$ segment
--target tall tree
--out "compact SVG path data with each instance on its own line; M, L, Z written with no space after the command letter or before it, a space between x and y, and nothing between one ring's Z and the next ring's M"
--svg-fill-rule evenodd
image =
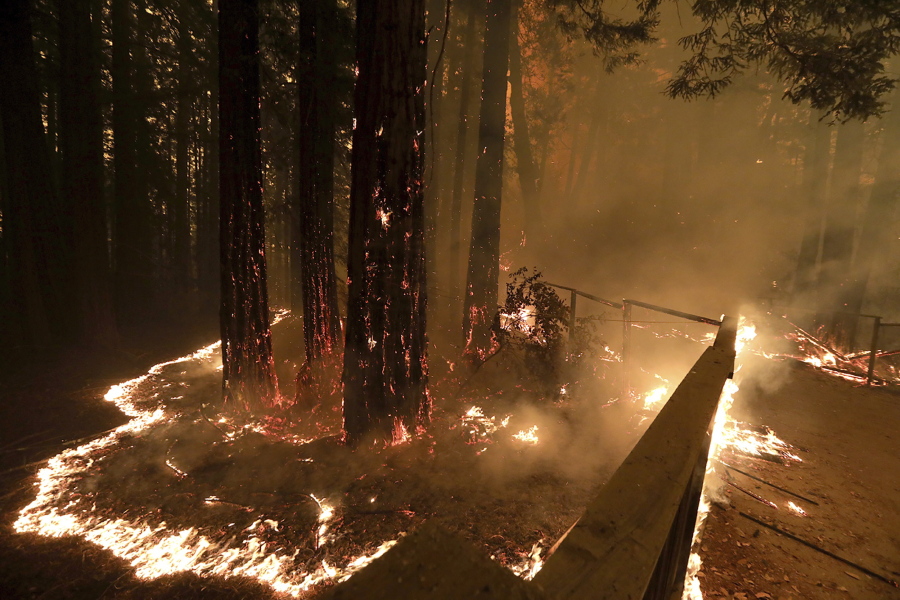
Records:
M424 235L423 156L425 56L424 0L374 0L357 4L357 55L358 77L355 90L355 127L352 147L350 224L348 262L349 295L344 364L344 427L348 442L357 444L369 434L391 443L400 441L426 423L430 417L430 403L426 392L427 352L425 329L426 293Z
M66 309L74 273L68 261L64 221L65 215L60 215L43 125L32 32L32 9L30 0L10 0L0 4L0 75L5 84L0 89L0 113L5 161L3 235L7 253L9 285L12 290L12 318L4 319L16 344L41 345L56 341L68 334Z
M99 40L94 40L89 3L63 0L58 2L60 59L59 140L62 157L61 191L63 202L73 217L68 234L72 239L77 277L78 335L83 342L112 345L117 342L117 334L111 296L111 275L109 261L107 215L104 199L103 126L100 92Z
M301 61L298 77L299 85L298 109L299 113L297 185L298 196L292 217L294 256L294 269L299 269L299 285L292 290L292 298L298 294L302 297L305 349L308 369L316 361L333 353L340 344L340 330L334 257L334 180L335 124L338 96L336 89L336 42L334 35L337 7L334 2L321 0L301 0L299 29Z
M141 105L147 99L138 97L135 85L146 86L146 82L137 81L135 74L137 47L132 0L112 0L111 7L112 61L111 67L112 95L113 164L115 173L114 200L115 228L115 287L117 298L117 312L125 322L133 323L146 312L153 289L152 256L152 212L144 183L146 163L139 168L138 157L141 151L146 152L148 148L140 148L141 142L148 143L141 131L147 128L146 120L142 115Z
M453 168L452 194L447 217L449 243L448 248L448 268L451 295L456 296L460 287L461 275L460 261L462 253L462 201L465 187L468 141L470 125L473 116L472 103L472 83L476 77L473 71L476 65L477 50L476 31L477 17L483 9L479 1L475 1L469 6L465 27L460 36L460 43L464 46L461 66L458 70L460 97Z
M523 59L519 41L519 5L522 0L513 0L511 22L512 27L509 65L510 87L510 106L514 132L513 139L516 156L516 162L525 214L524 223L525 240L538 240L542 221L540 199L540 188L539 173L534 161L525 104L522 63Z
M476 361L483 360L496 344L491 331L498 302L498 291L500 231L500 218L507 93L507 75L510 41L511 0L487 0L478 151L476 169L475 192L466 289L464 302L463 327L466 354Z
M802 303L805 297L814 291L817 278L816 271L820 245L825 195L830 165L832 128L817 119L816 115L811 113L806 148L803 161L803 185L807 198L806 212L794 283L794 293Z
M192 259L191 252L190 199L191 184L190 179L189 150L193 142L190 129L194 107L191 101L191 86L196 85L192 68L192 38L189 21L191 14L188 4L185 8L178 17L176 38L175 43L178 55L174 138L176 146L175 157L175 169L176 173L175 194L171 204L170 237L171 258L170 263L175 281L175 292L183 302L190 287Z
M900 145L897 140L900 133L900 95L895 91L890 112L884 118L881 149L879 155L874 185L865 211L859 236L859 242L853 265L851 282L843 297L847 312L861 314L872 271L879 256L879 251L888 239L892 217L897 207L900 188Z
M220 314L223 366L223 385L225 406L232 410L257 411L274 405L278 395L269 325L261 164L259 99L260 77L258 31L259 13L257 0L219 0L219 150L221 307Z

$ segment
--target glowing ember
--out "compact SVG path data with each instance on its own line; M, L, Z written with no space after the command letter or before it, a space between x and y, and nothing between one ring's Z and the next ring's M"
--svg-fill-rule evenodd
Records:
M532 445L536 445L539 441L537 434L538 426L533 426L527 430L520 431L512 436L513 439Z
M644 402L643 407L645 410L658 411L666 399L668 392L668 388L665 386L661 386L647 393L644 397Z
M496 416L486 417L481 407L473 406L460 418L460 420L470 435L470 443L490 442L493 435L500 429L508 426L511 416L509 415L498 421Z
M500 312L500 325L502 329L509 331L516 330L526 334L531 333L535 325L535 309L532 307L523 307L515 313Z
M808 516L805 510L790 500L788 503L788 508L794 513L799 516Z
M511 571L518 576L526 580L531 580L541 569L543 565L543 560L541 557L542 550L541 546L542 540L533 545L531 550L520 564L508 565Z

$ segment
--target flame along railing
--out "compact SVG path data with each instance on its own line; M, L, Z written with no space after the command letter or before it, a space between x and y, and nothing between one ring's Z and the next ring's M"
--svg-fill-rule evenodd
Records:
M334 588L327 598L350 598L390 581L390 589L380 589L377 598L420 597L424 594L468 597L477 593L490 598L553 598L557 600L617 599L676 600L681 598L691 549L715 417L725 382L733 375L737 320L725 317L713 344L702 354L616 472L587 507L583 515L551 549L550 555L531 582L522 581L489 560L461 547L465 544L448 532L436 532L437 526L429 525L401 540L395 547L352 578Z

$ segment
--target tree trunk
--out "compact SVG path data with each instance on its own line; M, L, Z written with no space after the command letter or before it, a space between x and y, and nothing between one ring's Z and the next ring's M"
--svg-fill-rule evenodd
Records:
M2 120L6 177L3 223L3 234L6 245L10 288L15 291L11 298L13 313L11 319L4 319L14 341L20 345L46 345L62 334L55 317L66 315L61 306L71 298L60 297L62 291L68 289L64 279L72 274L65 269L65 247L59 234L63 228L57 209L55 191L53 187L50 160L44 133L32 35L32 13L29 0L8 0L0 4L0 77L4 83L0 91L0 116Z
M72 238L77 276L77 293L79 338L85 343L112 346L118 342L111 297L107 219L104 197L103 121L100 100L100 68L91 22L89 3L60 0L58 4L60 28L60 127L59 136L62 159L62 194L73 218L69 234Z
M461 286L462 226L462 199L465 187L466 161L468 146L467 140L471 115L471 83L474 77L476 42L476 20L478 12L475 7L470 7L465 29L461 39L465 47L462 65L460 72L460 95L459 116L457 122L457 135L453 173L453 184L451 202L448 213L448 234L449 238L448 257L449 286L450 295L456 297Z
M492 328L498 305L498 289L501 202L505 131L511 0L488 0L487 5L478 152L476 167L475 191L468 267L467 286L464 303L463 326L466 355L476 362L483 361L496 345Z
M191 55L191 33L187 23L187 14L180 14L178 25L177 49L179 55L178 68L178 82L174 131L176 147L175 167L176 171L175 197L172 206L170 226L171 230L171 264L175 281L175 291L178 296L179 304L184 304L191 287L191 226L189 217L191 184L190 176L189 152L192 142L190 131L193 108L190 98L189 88L192 84Z
M114 154L113 161L115 176L114 201L115 225L115 284L117 312L123 321L133 323L146 313L153 290L152 261L151 208L142 184L144 164L138 169L138 133L141 117L133 73L135 62L132 53L135 34L131 0L112 0L111 10L112 58L111 72L113 110L112 121Z
M302 297L305 349L308 368L315 361L332 354L339 346L340 330L334 257L333 182L335 145L336 79L335 45L333 33L337 7L333 3L320 0L302 0L299 27L301 60L298 79L299 96L298 163L296 185L299 197L293 210L292 229L295 233L292 245L299 251L293 253L295 277L299 274L299 285L293 284L292 299L299 293Z
M861 172L863 148L865 138L863 124L856 122L850 122L841 126L838 137L823 236L819 286L820 298L824 295L831 310L842 312L848 311L846 293L850 285L852 260L856 223L856 213L859 202L860 190L859 181ZM855 319L836 313L830 325L833 342L837 347L846 348L852 343L855 327Z
M822 232L823 210L830 159L832 129L825 124L820 122L812 114L810 126L813 131L810 142L811 148L807 148L804 158L803 182L807 197L806 217L804 222L803 235L799 252L793 290L794 301L805 305L810 299L809 294L813 293L817 279L816 269Z
M897 142L897 137L900 133L900 95L895 93L891 109L884 118L883 144L878 159L875 181L863 220L859 243L853 264L852 279L844 296L847 311L851 313L861 313L866 294L866 289L880 249L885 246L890 232L890 225L897 206L900 187L900 146Z
M198 171L201 175L202 191L198 196L197 253L198 285L200 293L200 303L201 311L216 311L220 305L220 291L218 249L219 209L219 142L218 79L214 75L211 79L210 95L205 105L209 128L202 137L202 169ZM212 27L215 38L212 42L211 54L214 58L218 56L217 45L217 27ZM218 0L214 0L214 10L218 13Z
M424 99L421 85L425 77L424 0L375 0L357 4L357 54L358 76L355 91L355 126L352 151L348 269L349 291L344 367L344 427L348 442L357 444L370 434L387 442L399 442L425 425L430 417L430 404L426 391L427 369L427 344L425 330L426 283L425 278L423 164Z
M518 0L513 1L511 20L512 27L509 65L510 85L510 105L514 131L513 138L516 155L517 167L525 213L524 218L524 229L525 239L535 241L541 239L540 231L543 220L541 212L539 174L534 162L526 112L523 85L522 60L518 39Z
M259 96L260 77L258 29L259 15L257 0L219 0L219 91L220 219L221 321L224 402L226 409L254 412L274 405L278 397L269 325L261 164Z

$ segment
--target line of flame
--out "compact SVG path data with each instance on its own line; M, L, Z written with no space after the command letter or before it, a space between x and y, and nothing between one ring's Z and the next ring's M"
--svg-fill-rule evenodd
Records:
M150 383L168 366L189 361L212 361L221 342L215 342L187 356L155 365L144 375L111 387L104 397L132 419L106 435L52 457L37 475L35 499L21 510L13 526L17 533L29 532L48 537L78 536L107 550L131 564L137 578L152 579L175 573L189 571L200 576L249 577L269 586L277 592L297 596L322 583L345 580L391 548L397 540L385 541L373 551L359 556L340 569L323 561L312 572L298 572L292 564L297 552L290 554L278 548L270 550L268 543L252 535L243 540L240 547L231 547L212 541L193 527L177 531L168 528L165 522L157 524L99 516L70 494L69 485L73 477L90 469L98 452L111 447L123 437L138 434L169 418L163 408L143 409L134 399L134 394L142 385ZM334 508L317 500L320 506L320 526L326 530ZM279 312L273 323L286 315Z

